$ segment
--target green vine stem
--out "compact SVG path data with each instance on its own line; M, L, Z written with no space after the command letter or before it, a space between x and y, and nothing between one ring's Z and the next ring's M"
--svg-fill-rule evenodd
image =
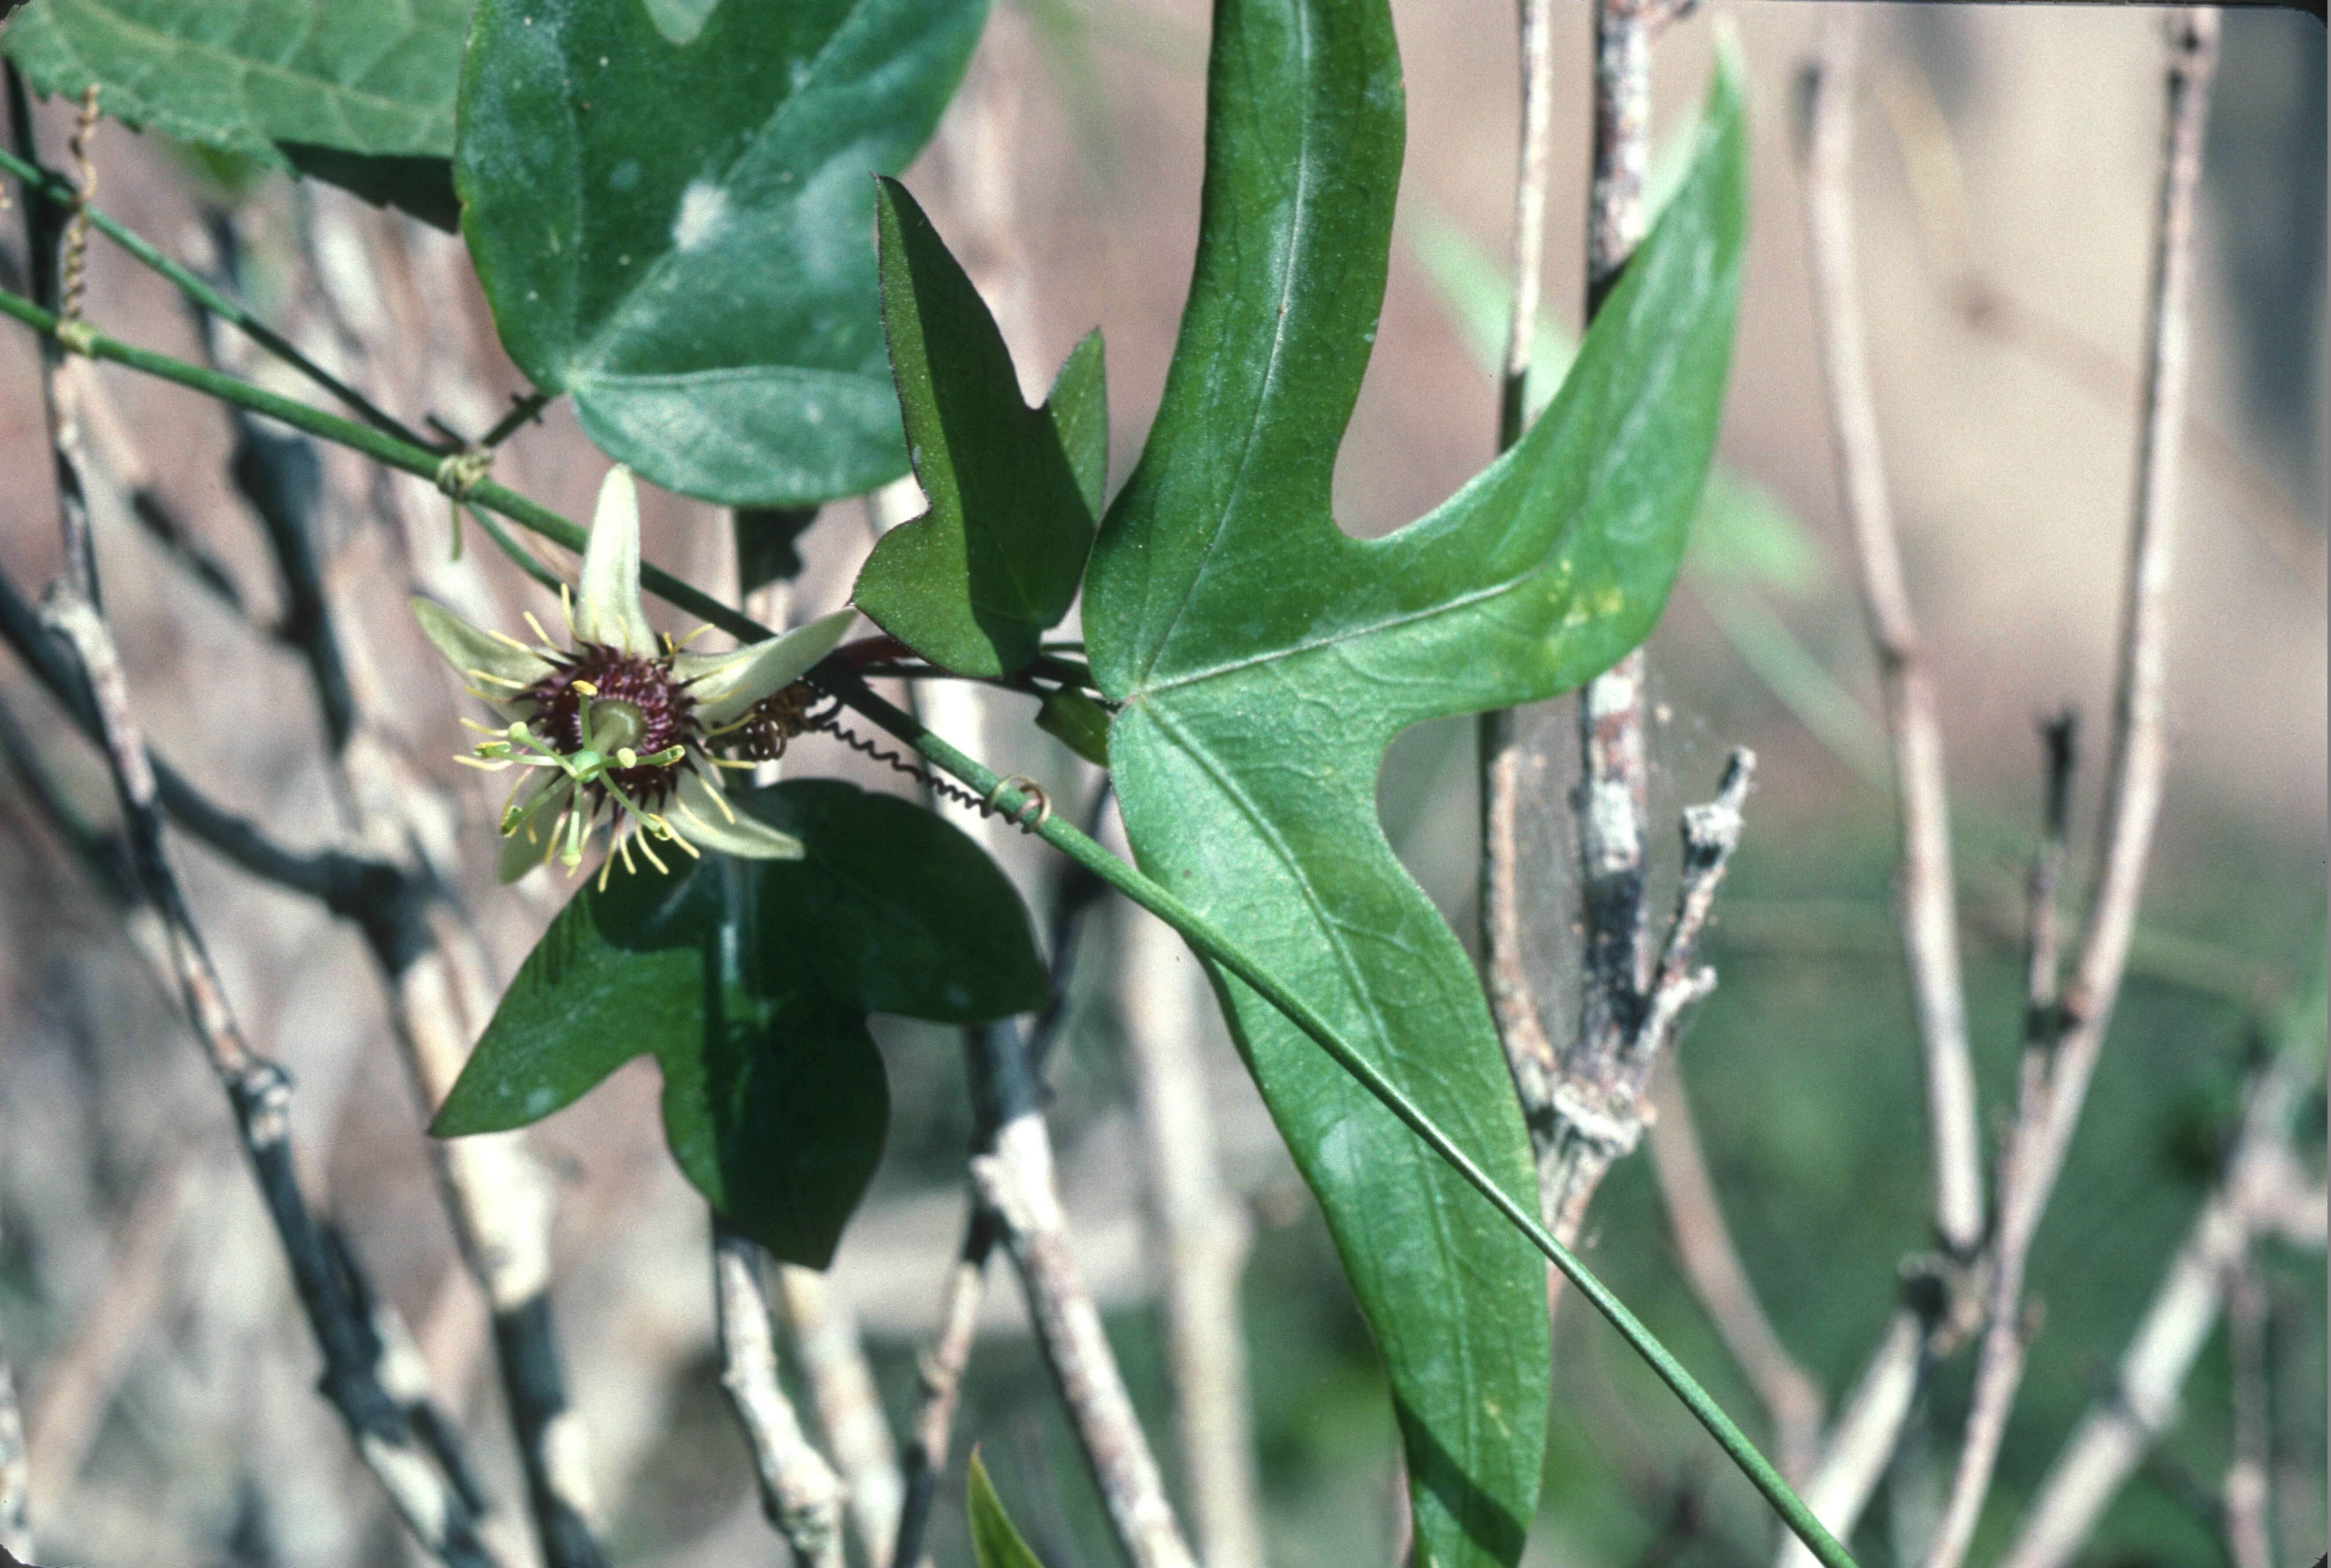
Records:
M1037 817L1029 831L1173 927L1193 948L1247 984L1302 1031L1472 1186L1566 1277L1658 1374L1825 1568L1858 1568L1853 1560L1758 1449L1653 1334L1573 1254L1400 1089L1344 1041L1318 1013L1250 959L1234 942L1162 886L1055 814L1031 810L1039 803L1019 786L950 745L871 689L856 671L831 660L810 672L812 682L994 804L1006 818ZM388 466L435 481L445 453L338 416L225 374L112 339L79 322L68 323L14 293L0 290L0 312L92 359L112 362L198 391L362 452ZM470 487L463 499L577 554L585 544L586 531L565 517L489 479ZM642 584L676 607L745 641L773 634L749 617L657 567L642 565ZM495 528L496 542L528 564L515 542Z
M163 252L146 239L97 206L81 204L74 185L63 176L0 147L0 170L16 177L31 199L42 199L84 214L90 223L141 263L175 285L200 308L233 326L335 397L378 432L419 445L427 444L417 433L320 366L231 297Z

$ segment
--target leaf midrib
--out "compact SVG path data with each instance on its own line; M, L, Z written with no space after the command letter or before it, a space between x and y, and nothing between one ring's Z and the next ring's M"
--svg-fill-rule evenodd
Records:
M1222 794L1261 834L1275 859L1291 875L1300 892L1301 900L1334 957L1350 997L1365 1017L1367 1038L1378 1060L1390 1066L1399 1063L1371 991L1337 920L1313 884L1308 863L1286 842L1277 821L1216 758L1211 750L1173 720L1167 712L1154 706L1147 708L1149 718L1162 735L1198 765ZM1454 1257L1459 1250L1450 1229L1450 1214L1444 1202L1425 1203L1440 1255ZM1476 1516L1474 1507L1451 1509L1461 1525L1470 1525ZM1389 859L1394 857L1378 825L1377 842ZM1470 1345L1456 1360L1470 1368L1473 1358Z
M1208 538L1173 611L1143 662L1141 685L1145 686L1206 575L1232 511L1236 509L1253 456L1256 440L1277 379L1288 333L1289 309L1299 265L1308 214L1307 199L1312 176L1313 117L1308 113L1299 117L1300 127L1293 224L1282 252L1282 272L1274 329L1263 378L1241 442L1238 464L1227 493L1213 521ZM1308 6L1294 6L1299 29L1298 58L1307 68L1314 52Z
M1546 568L1542 565L1511 578L1436 604L1301 641L1262 651L1138 689L1128 700L1150 697L1239 673L1243 670L1423 622L1514 592Z

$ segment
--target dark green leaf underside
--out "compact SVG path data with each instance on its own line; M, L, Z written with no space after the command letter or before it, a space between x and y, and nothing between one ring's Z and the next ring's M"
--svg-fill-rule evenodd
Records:
M455 93L471 0L35 0L11 23L5 46L38 90L75 95L95 81L104 113L185 141L287 167L279 143L299 143L347 154L443 159L453 151Z
M725 1218L785 1259L823 1267L878 1161L888 1120L888 1083L865 1017L875 1011L953 1022L981 1022L1042 1006L1047 990L1023 910L1009 884L975 843L940 819L904 801L829 781L798 781L739 799L737 804L803 839L801 861L677 860L670 872L615 873L604 892L586 881L526 960L433 1129L452 1136L523 1126L572 1103L628 1060L650 1054L663 1069L662 1120L676 1163Z

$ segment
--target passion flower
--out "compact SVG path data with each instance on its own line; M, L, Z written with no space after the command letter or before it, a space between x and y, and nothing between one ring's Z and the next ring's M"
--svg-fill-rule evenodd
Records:
M666 869L653 845L663 841L693 857L707 850L750 859L791 859L803 853L799 841L730 807L718 782L718 767L744 765L713 758L709 746L765 700L797 680L838 645L856 613L846 608L785 634L718 654L692 654L651 631L641 606L638 501L630 472L618 466L603 485L575 594L562 595L569 639L560 647L529 614L536 644L472 626L430 600L415 599L414 612L432 642L502 721L500 728L463 721L489 737L459 761L490 770L527 769L501 812L499 875L507 883L556 857L573 874L601 823L608 825L607 863L631 867L633 845L659 870Z

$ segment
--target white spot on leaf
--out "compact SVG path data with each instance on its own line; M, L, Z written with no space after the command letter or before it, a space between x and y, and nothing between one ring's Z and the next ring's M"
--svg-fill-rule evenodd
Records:
M728 203L726 189L700 180L691 183L684 192L671 232L675 249L683 253L694 251L709 241L725 222Z

